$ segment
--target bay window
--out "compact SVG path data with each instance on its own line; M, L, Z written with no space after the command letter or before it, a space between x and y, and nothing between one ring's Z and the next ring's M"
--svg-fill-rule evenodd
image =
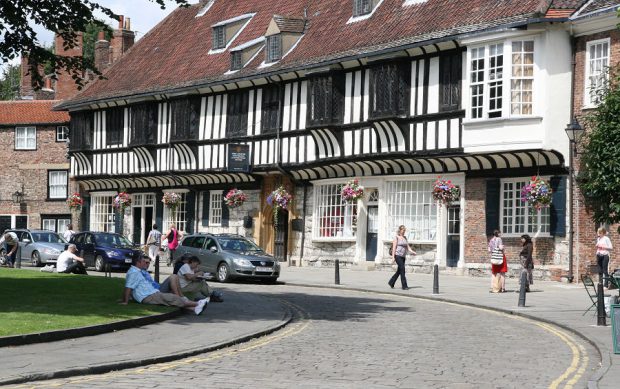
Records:
M340 193L342 184L315 185L315 209L317 213L314 218L314 226L313 230L316 238L353 238L356 236L357 218L357 205L343 202Z
M516 235L529 234L549 234L551 218L550 215L550 207L545 207L538 210L534 207L528 206L527 202L521 200L521 189L529 183L529 178L520 178L516 179L506 179L501 181L500 216L502 233L508 235L512 234Z
M115 193L91 193L90 218L90 228L92 231L107 232L115 232L113 200L116 195Z
M432 197L433 180L427 181L390 181L386 183L386 211L387 211L385 236L392 238L401 224L407 226L407 239L411 241L419 241L432 242L436 241L437 221L437 207Z
M175 224L178 231L187 231L187 192L179 192L178 190L174 192L176 192L181 198L179 205L175 208L174 212L170 207L164 206L162 231L165 233L170 229L171 224Z

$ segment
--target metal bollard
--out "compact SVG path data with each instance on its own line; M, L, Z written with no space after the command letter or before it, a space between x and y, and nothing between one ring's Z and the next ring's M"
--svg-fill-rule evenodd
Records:
M439 294L439 281L438 266L436 263L434 266L433 291L433 294Z
M597 292L597 326L606 326L606 317L604 299L603 284L602 280L603 280L602 274L599 275L599 280Z
M21 246L18 245L18 248L16 252L16 257L14 267L17 268L21 268L21 254L22 256L21 250L22 250Z
M159 261L160 257L158 254L155 259L154 270L154 278L155 282L159 283L160 270L159 265Z
M335 261L335 284L338 285L340 284L339 264L339 260L337 258Z
M520 277L520 284L519 297L518 306L521 307L525 307L526 297L526 292L528 280L527 277L527 273L526 271L522 271Z

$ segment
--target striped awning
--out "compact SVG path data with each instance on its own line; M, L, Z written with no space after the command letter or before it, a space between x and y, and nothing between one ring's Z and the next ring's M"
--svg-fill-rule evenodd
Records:
M472 154L429 156L402 157L372 160L368 159L343 162L332 161L328 164L312 166L305 165L299 168L286 167L297 180L309 180L361 176L395 175L404 174L439 174L463 172L472 173L491 173L506 169L555 168L559 170L564 169L564 159L561 153L551 150L521 150L517 151L477 154Z
M89 191L98 190L151 188L162 188L175 187L184 188L199 185L235 184L240 183L255 182L255 178L251 175L243 173L214 173L210 174L160 175L156 176L121 178L102 178L79 180L85 190Z

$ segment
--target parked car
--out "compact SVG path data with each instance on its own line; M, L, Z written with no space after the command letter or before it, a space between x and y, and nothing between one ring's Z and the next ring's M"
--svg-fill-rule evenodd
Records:
M280 272L280 264L273 256L267 253L253 242L239 235L223 234L190 234L184 237L176 252L175 258L186 253L196 256L200 259L202 268L206 271L215 274L218 281L225 282L235 278L247 278L260 279L272 283L276 282Z
M39 267L45 264L55 264L59 255L64 249L67 242L60 235L53 231L45 230L15 229L9 229L4 232L14 232L18 236L20 250L18 252L22 262L29 261L35 266ZM0 250L0 258L4 258L5 254L5 250L3 246Z
M114 233L100 232L82 232L74 234L69 243L76 244L78 251L78 255L84 258L86 267L94 267L96 271L104 271L106 263L109 263L113 269L127 270L132 264L132 259L143 255L139 246L134 244L122 235Z

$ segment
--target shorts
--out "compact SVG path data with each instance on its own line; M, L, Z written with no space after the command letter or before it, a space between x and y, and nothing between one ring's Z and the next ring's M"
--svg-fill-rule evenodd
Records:
M143 299L142 303L146 304L155 305L174 306L182 308L185 307L186 303L184 299L177 295L169 293L156 292L156 293L150 295Z

